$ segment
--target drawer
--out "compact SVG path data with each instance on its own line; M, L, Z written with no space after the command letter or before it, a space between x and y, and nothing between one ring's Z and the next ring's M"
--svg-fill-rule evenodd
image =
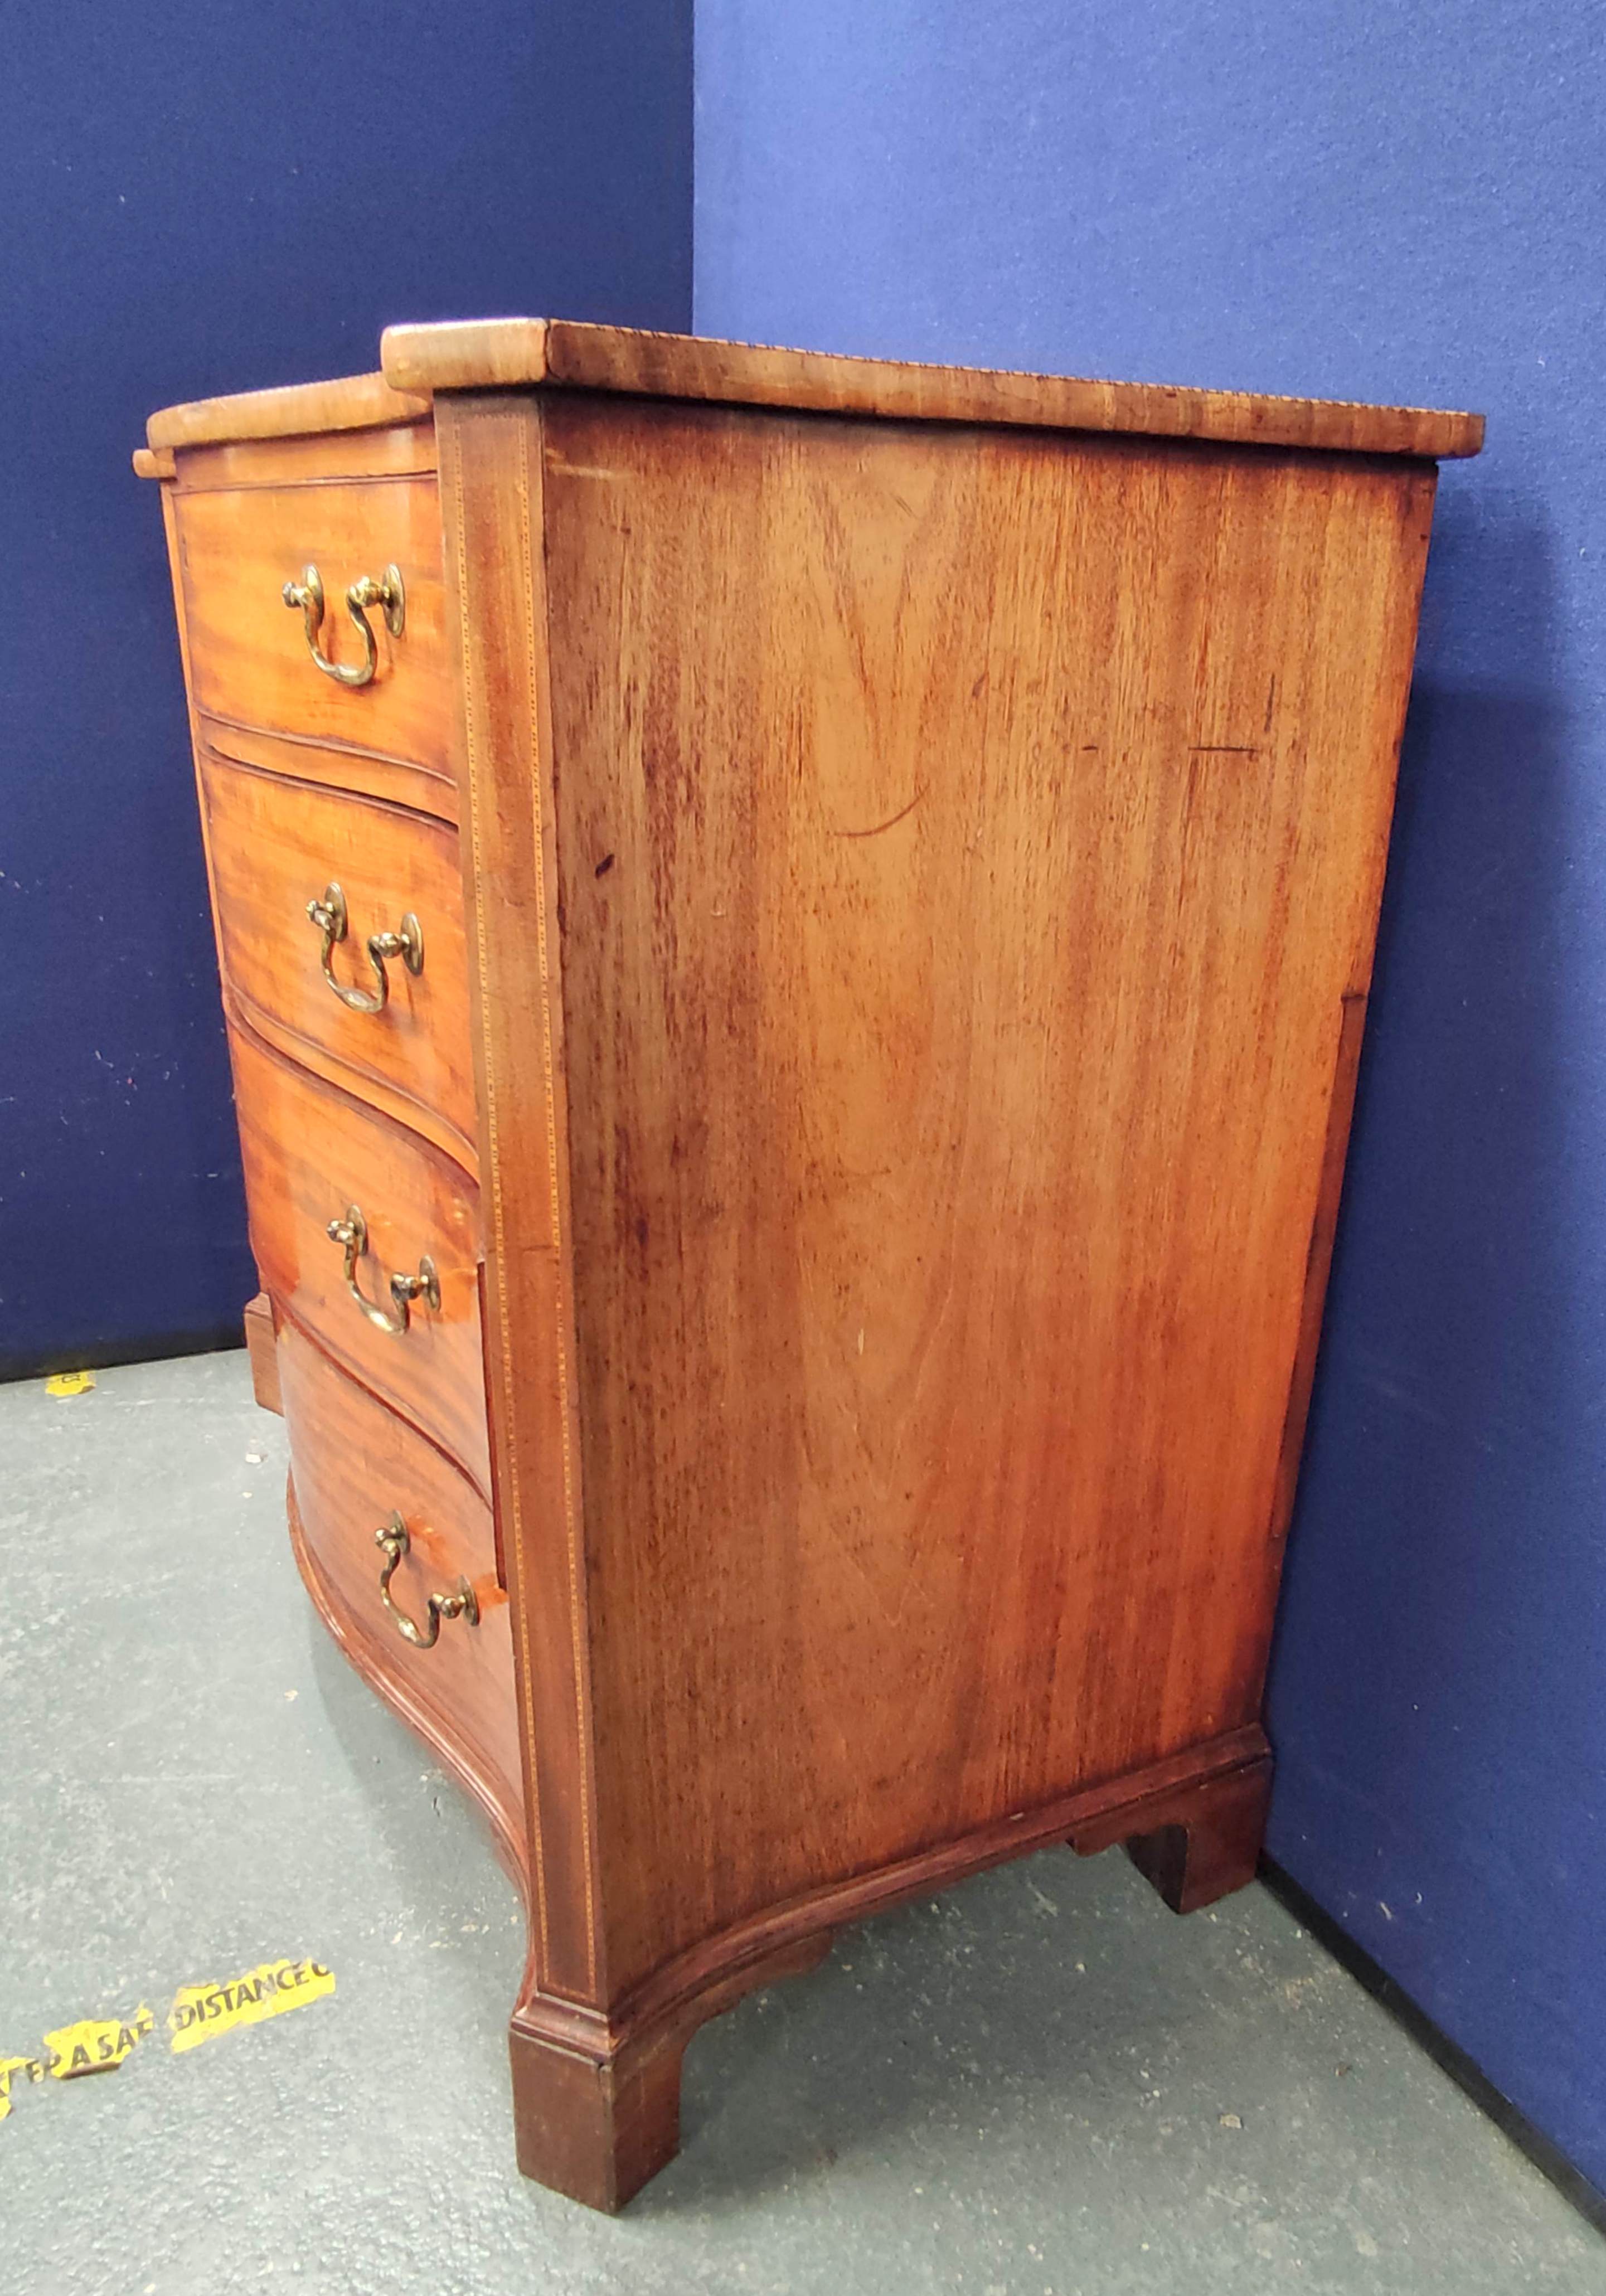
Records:
M516 1823L521 1802L519 1738L508 1603L497 1575L492 1520L482 1500L434 1447L339 1370L292 1324L281 1329L278 1353L303 1570L338 1631L403 1710L465 1768L504 1824ZM433 1646L421 1649L406 1638L381 1589L388 1558L374 1537L398 1514L406 1533L406 1548L389 1579L395 1611L427 1630L430 1595L457 1595L467 1580L479 1617L442 1616Z
M433 473L364 481L178 492L175 507L193 700L198 710L232 721L438 766L449 764L448 699L438 491ZM302 610L283 603L284 583L300 583L307 564L317 568L325 600L318 642L326 659L346 670L363 668L365 646L346 603L348 587L365 576L379 581L394 564L403 579L401 633L393 636L380 607L365 612L375 651L373 680L360 687L345 685L320 670L308 649Z
M437 819L366 796L289 780L202 751L201 782L225 978L239 1010L277 1048L310 1061L474 1168L474 1101L457 833ZM410 914L422 934L422 968L415 973L399 955L377 965L366 950L370 937L399 932ZM331 945L324 973L324 934L307 909L332 883L341 889L348 923L345 939ZM386 998L380 1011L356 1007L337 991L373 1003L381 989Z
M253 1250L264 1285L349 1372L447 1448L488 1495L490 1488L479 1295L477 1190L452 1160L348 1094L274 1054L242 1026L229 1031ZM426 1260L434 1293L396 1300L389 1287L392 1275L417 1277ZM345 1222L353 1206L360 1211L363 1235L331 1240L330 1222Z

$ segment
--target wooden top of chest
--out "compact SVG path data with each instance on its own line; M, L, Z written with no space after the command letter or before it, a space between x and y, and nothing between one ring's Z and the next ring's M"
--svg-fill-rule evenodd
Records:
M1429 458L1471 456L1482 447L1484 420L1478 414L840 357L561 320L508 318L389 327L381 338L381 373L194 402L158 411L148 422L148 447L156 450L386 425L427 419L435 390L568 389L914 421L1020 426Z

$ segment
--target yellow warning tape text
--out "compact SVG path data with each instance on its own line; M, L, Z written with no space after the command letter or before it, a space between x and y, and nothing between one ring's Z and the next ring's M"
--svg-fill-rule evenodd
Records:
M180 1988L168 2017L172 2054L184 2053L237 2027L259 2023L335 1992L333 1973L317 1961L285 1961L266 1964L225 1985L197 1985Z
M266 1963L224 1984L207 1983L179 1988L166 2021L171 2054L182 2054L240 2026L258 2024L336 1992L333 1972L315 1959L286 1959ZM153 2012L143 2004L128 2018L82 2019L45 2034L38 2056L0 2056L0 2121L13 2111L13 2084L20 2079L37 2084L47 2077L64 2081L99 2072L115 2070L155 2029Z
M44 2046L52 2054L46 2070L54 2079L64 2079L116 2069L154 2027L152 2010L143 2005L128 2021L85 2019L45 2035Z

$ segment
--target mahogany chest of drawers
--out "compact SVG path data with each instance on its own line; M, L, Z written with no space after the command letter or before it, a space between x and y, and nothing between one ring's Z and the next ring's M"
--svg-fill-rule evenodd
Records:
M520 2165L594 2205L615 2208L675 2150L680 2054L700 2020L823 1951L834 1926L1045 1842L1120 1843L1180 1911L1250 1876L1271 1771L1259 1702L1337 1203L1438 456L1477 451L1476 417L862 362L535 320L390 330L381 375L193 405L154 416L136 465L163 484L261 1299L248 1317L259 1391L288 1422L291 1538L311 1596L350 1658L479 1798L527 1899L530 1949L511 2033Z

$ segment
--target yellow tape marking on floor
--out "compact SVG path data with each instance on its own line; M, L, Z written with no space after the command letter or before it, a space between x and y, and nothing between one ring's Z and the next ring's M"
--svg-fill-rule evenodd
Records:
M143 2004L131 2019L84 2019L44 2035L44 2046L52 2054L47 2069L53 2079L67 2079L116 2069L154 2027L153 2013Z
M180 1988L168 2018L172 2054L186 2052L236 2027L258 2023L336 1992L334 1973L318 1962L283 1960L264 1964L225 1985L197 1985Z
M35 2083L44 2079L45 2068L38 2059L27 2057L0 2058L0 2121L13 2111L10 2090L13 2076L21 2072Z
M51 1375L45 1382L46 1394L53 1398L73 1397L93 1390L96 1382L93 1373L86 1371L74 1371Z

